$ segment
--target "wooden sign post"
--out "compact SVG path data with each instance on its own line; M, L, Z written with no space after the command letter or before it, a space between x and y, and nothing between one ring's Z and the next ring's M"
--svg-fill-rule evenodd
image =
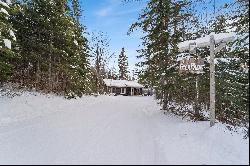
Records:
M214 37L212 34L210 37L210 127L214 126L215 124L215 65L214 61L215 55L214 49L215 51L215 44Z
M215 54L217 53L226 46L226 43L233 41L235 37L233 33L222 33L218 34L212 33L209 35L205 36L205 37L194 40L185 41L181 43L179 43L179 52L183 52L188 50L192 52L197 48L207 47L210 46L210 125L211 127L215 125L215 103L216 99L215 78ZM181 74L183 72L182 71L187 69L188 70L193 71L191 70L195 68L195 63L188 64L188 62L181 62L180 69ZM215 48L216 43L219 46ZM183 65L183 63L187 63L187 65Z

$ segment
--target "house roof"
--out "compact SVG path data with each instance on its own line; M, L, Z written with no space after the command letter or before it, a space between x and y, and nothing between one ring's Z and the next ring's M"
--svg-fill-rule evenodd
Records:
M120 80L104 79L104 82L106 86L113 87L120 87L118 88L126 87L141 88L145 87L144 86L140 84L139 83L134 81Z

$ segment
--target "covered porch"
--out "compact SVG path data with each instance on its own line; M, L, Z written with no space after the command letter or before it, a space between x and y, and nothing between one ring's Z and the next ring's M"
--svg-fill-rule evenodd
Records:
M135 96L142 95L142 88L128 87L107 87L107 92L112 94L113 93L117 94L118 95L131 96Z

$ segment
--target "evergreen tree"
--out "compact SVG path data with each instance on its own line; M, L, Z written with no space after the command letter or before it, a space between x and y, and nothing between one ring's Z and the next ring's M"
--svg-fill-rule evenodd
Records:
M10 1L0 0L0 84L7 80L11 75L13 71L13 67L11 64L11 59L12 61L14 57L14 53L11 49L12 47L12 43L15 38L15 36L13 30L12 25L9 19L10 13L9 15L10 9Z
M225 5L229 11L225 14L218 17L223 18L227 21L215 21L215 28L216 32L234 32L237 34L235 42L231 44L229 44L227 48L220 52L217 56L221 58L226 58L228 59L225 63L225 60L220 62L217 69L217 105L218 113L217 118L221 121L228 124L235 126L241 126L245 127L249 129L249 76L248 72L249 66L249 29L245 27L249 27L249 1L244 1L238 0L232 5ZM230 10L230 6L232 7Z
M190 9L192 5L192 1L181 1L159 0L150 0L140 16L137 22L132 25L129 32L133 32L137 28L141 28L147 36L142 37L144 49L139 50L140 56L137 58L143 58L142 62L137 65L144 68L140 74L140 80L144 80L143 82L152 87L154 86L157 87L158 97L163 100L164 106L163 104L164 109L167 109L168 102L172 100L173 101L176 97L180 96L179 91L180 87L175 85L180 85L179 83L180 77L175 67L179 65L176 61L176 56L178 53L178 49L177 44L181 41L189 39L187 32L196 22L196 20L192 13Z
M74 46L73 48L74 52L74 56L71 57L71 63L70 61L71 67L71 74L70 72L71 78L71 83L72 87L70 87L71 91L81 97L83 93L90 93L92 90L92 83L90 79L89 78L91 74L90 71L90 65L89 61L90 55L87 38L82 35L87 33L85 31L86 28L82 25L81 26L80 21L79 19L81 15L80 5L78 0L73 0L72 3L73 10L73 14L72 21L74 22L73 25L72 33Z
M119 56L118 62L119 72L119 79L124 80L128 80L128 72L129 74L128 69L128 60L126 55L125 54L125 50L123 47L122 50Z
M144 60L137 65L143 68L140 73L139 80L143 83L152 86L156 86L157 96L163 104L163 109L172 110L176 113L183 115L190 112L197 119L204 119L199 111L209 111L209 82L210 76L209 65L209 61L205 62L204 74L198 76L191 74L181 75L177 72L178 68L178 64L176 61L176 55L178 54L177 43L187 40L195 39L201 37L205 34L209 34L213 32L217 33L233 31L237 33L237 40L232 44L230 44L216 55L216 89L216 116L219 121L236 126L243 126L248 128L249 114L249 79L248 75L249 63L248 52L249 54L249 1L236 0L230 4L226 5L228 14L217 14L217 17L205 17L205 22L203 16L193 8L195 1L170 1L150 0L140 16L138 22L132 25L130 32L140 27L146 35L143 39L143 49L139 50L140 56ZM209 48L197 48L197 54L203 58L207 58L209 54ZM194 110L186 107L189 105L195 105ZM170 106L173 101L178 108ZM199 93L198 101L196 97ZM196 85L198 82L198 88Z
M12 17L13 25L17 32L17 43L19 48L17 51L20 57L18 61L14 62L16 70L13 81L17 82L30 87L35 87L42 90L51 91L58 93L64 93L72 96L76 95L80 96L84 93L90 90L90 81L88 77L90 69L89 64L87 39L83 36L85 33L85 28L80 23L76 15L70 15L70 13L76 13L71 11L69 0L52 0L54 1L46 0L26 0L26 1L15 2L15 12Z
M79 0L72 0L72 5L73 17L75 17L75 19L79 21L80 16L81 18L81 13L80 4Z

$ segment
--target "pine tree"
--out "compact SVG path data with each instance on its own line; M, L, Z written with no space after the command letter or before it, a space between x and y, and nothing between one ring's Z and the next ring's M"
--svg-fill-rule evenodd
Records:
M224 22L219 21L215 21L216 28L216 32L235 32L237 35L235 42L231 44L229 44L227 48L220 52L217 56L221 58L227 58L229 59L227 63L221 61L217 69L217 92L218 98L217 105L218 113L217 118L221 121L228 124L235 126L241 126L249 128L249 77L248 73L249 65L249 60L248 56L249 49L248 44L249 46L249 30L245 28L249 26L249 2L245 1L237 0L231 9L226 6L229 10L228 14L221 15L220 18L226 18Z
M187 31L193 27L192 25L196 22L195 18L190 10L192 4L191 1L177 1L173 2L169 0L150 0L140 16L137 22L132 25L129 32L133 32L137 28L141 28L146 35L142 38L144 48L141 50L139 50L140 56L137 58L143 58L143 61L138 64L139 67L144 67L140 75L140 80L144 80L143 82L152 87L156 85L158 94L157 95L163 102L163 108L167 109L168 102L172 100L176 100L180 95L179 90L182 89L179 80L182 79L178 74L176 67L178 64L176 61L176 56L178 53L178 49L177 44L181 41L188 39Z
M82 24L81 26L80 21L79 19L81 15L80 5L78 0L73 0L72 2L72 6L73 14L72 19L73 25L74 25L72 29L73 41L74 56L71 57L71 63L70 61L71 67L71 71L70 76L71 74L70 86L71 84L70 90L78 96L82 96L83 93L90 93L92 90L92 83L90 79L89 78L91 74L90 71L90 65L89 60L90 54L88 44L88 40L82 35L86 33L86 29Z
M72 10L73 16L78 22L79 20L79 19L81 16L81 12L79 0L72 0Z
M188 109L184 108L188 105L194 105L196 99L197 89L199 92L199 97L197 103L201 111L209 111L209 78L210 80L209 62L205 62L204 74L197 76L192 74L180 75L177 71L179 66L175 61L177 53L176 44L181 41L189 40L198 38L205 34L207 35L213 32L217 33L233 31L237 33L237 40L232 44L230 44L216 55L217 60L216 67L216 105L217 119L222 122L236 126L243 126L249 128L249 78L248 74L249 66L249 12L249 1L240 0L236 0L230 4L226 4L226 14L220 13L215 17L203 16L203 11L198 12L192 7L197 3L194 1L170 1L150 0L147 6L143 11L136 23L131 26L130 33L137 28L141 28L146 35L143 39L143 49L139 50L140 56L138 57L145 60L137 65L143 68L139 75L139 81L150 86L156 86L157 98L162 100L163 105L163 109L172 110L178 114L189 113L196 114L196 110ZM197 48L197 54L205 59L209 54L209 48ZM178 104L181 111L174 107L171 107L171 102ZM198 78L198 90L196 85L196 76ZM205 3L205 7L208 8L207 3ZM195 116L198 119L204 118ZM222 61L218 60L222 57ZM201 116L198 111L198 115Z
M17 43L19 48L17 51L20 57L14 64L16 69L16 72L14 76L14 81L30 87L35 87L42 90L51 91L58 93L63 93L70 96L80 96L84 93L90 91L91 83L88 79L90 72L87 39L83 36L85 33L85 27L81 25L77 18L81 15L75 15L77 9L75 7L73 12L71 10L69 0L56 0L52 1L46 0L29 0L15 3L15 12L12 17L13 25L17 32ZM69 14L74 13L73 16Z
M11 65L11 61L15 56L14 57L14 52L11 50L12 46L12 42L14 41L15 37L13 30L12 25L9 19L10 13L9 15L10 9L10 2L8 1L0 0L0 84L7 80L11 75L13 71L13 66Z
M119 79L124 80L128 80L128 72L129 74L128 69L128 60L126 55L125 54L125 48L122 48L122 50L119 56L118 62L119 72Z

